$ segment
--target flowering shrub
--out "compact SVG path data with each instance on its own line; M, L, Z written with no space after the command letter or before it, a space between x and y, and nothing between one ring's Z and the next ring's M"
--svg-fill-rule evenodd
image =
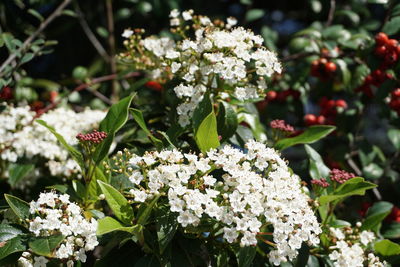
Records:
M398 80L400 48L397 39L400 4L370 2L389 11L379 26L367 4L330 1L327 21L323 24L317 21L290 36L280 33L279 43L276 31L264 25L260 29L255 22L265 16L262 9L247 8L244 18L214 19L191 11L174 9L164 16L171 28L156 35L150 24L147 29L129 28L120 33L121 45L116 54L112 1L106 1L108 29L98 28L98 34L106 37L110 51L105 51L88 24L76 0L73 14L96 49L105 59L112 73L99 77L91 77L97 71L107 69L95 64L87 68L78 65L72 72L72 78L55 84L45 80L30 79L22 66L44 51L48 45L39 40L33 41L56 16L73 12L65 9L71 1L65 0L24 44L8 33L0 35L0 48L5 44L9 58L0 67L1 103L0 124L0 165L3 199L0 206L0 266L7 266L146 266L395 266L399 264L400 215L396 195L399 176L398 162L400 146L398 124L400 98ZM311 5L314 13L321 1L313 0ZM120 19L128 8L116 13ZM273 13L270 19L277 20L280 14ZM64 89L75 84L74 90Z

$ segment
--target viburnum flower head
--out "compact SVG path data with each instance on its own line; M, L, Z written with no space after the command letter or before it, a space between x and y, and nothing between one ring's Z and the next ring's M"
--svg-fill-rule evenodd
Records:
M309 198L302 190L299 178L290 172L286 163L275 150L255 141L248 141L245 146L246 152L228 145L220 149L213 149L205 154L183 153L175 149L158 152L147 152L142 156L132 154L128 160L131 167L130 180L135 186L129 190L134 201L141 203L150 200L158 195L165 196L171 211L176 213L178 222L182 227L193 226L200 226L206 218L221 226L222 236L228 243L238 243L242 246L252 246L256 245L261 226L265 224L270 224L273 231L273 241L277 245L269 254L271 262L277 265L284 261L295 259L303 242L307 242L311 246L319 243L320 227L312 210L308 204Z
M281 65L274 53L262 46L263 38L241 27L234 27L238 21L229 17L226 24L220 23L213 24L209 18L204 16L194 15L192 10L181 12L174 10L170 13L172 32L184 32L182 40L177 42L167 37L160 38L153 36L145 38L135 38L125 43L129 52L120 54L121 59L133 63L138 69L151 70L152 79L170 80L175 79L179 83L174 89L175 94L180 100L177 110L179 124L183 127L189 125L192 114L207 91L215 98L225 99L232 97L242 101L252 101L265 96L266 83L265 79L281 71ZM189 33L187 25L195 31L193 38L187 37Z
M96 234L97 226L97 222L93 217L89 220L83 216L81 208L76 204L69 201L69 195L65 194L60 195L54 192L49 192L45 193L41 193L37 201L30 201L30 210L31 218L29 222L29 231L36 236L47 236L61 234L65 237L55 250L54 257L63 260L78 261L85 262L87 257L86 252L94 249L98 244ZM42 263L47 259L41 259Z

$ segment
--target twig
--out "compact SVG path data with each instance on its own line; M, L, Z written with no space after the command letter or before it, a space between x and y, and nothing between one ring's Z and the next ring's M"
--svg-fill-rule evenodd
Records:
M328 17L327 21L325 25L327 27L331 25L333 20L334 15L336 7L336 1L334 0L330 0L330 7L328 15Z
M89 87L87 87L86 90L91 93L95 96L103 101L108 104L111 105L114 103L108 98L96 90L93 89Z
M0 77L4 76L3 70L9 65L17 58L17 54L21 53L21 52L29 47L29 46L39 35L54 19L60 15L63 10L72 0L64 0L57 8L46 20L41 23L36 31L26 39L20 48L16 51L10 54L8 58L4 61L0 67Z
M107 81L115 80L119 78L117 74L111 74L105 76L99 77L92 79L89 83L85 83L81 84L73 89L73 90L69 91L65 96L67 96L75 92L78 92L88 88L93 85ZM33 120L34 120L38 118L43 114L54 108L59 104L61 103L62 99L61 97L60 99L50 104L43 109L42 108L41 113L40 113L35 116ZM142 75L138 72L132 72L120 78L127 78L136 77Z
M295 54L289 55L281 59L281 62L285 62L295 60L306 57L314 55L319 55L318 53L312 52L299 52L301 53L297 53Z
M107 52L102 45L93 32L85 19L84 15L81 10L77 1L74 2L75 6L75 12L77 13L77 17L80 24L82 28L89 40L97 51L105 60L108 64L110 61L110 57Z
M116 73L117 69L116 65L115 52L116 51L115 46L114 25L113 13L112 0L106 0L107 19L108 35L108 40L110 52L110 69L112 74ZM112 89L111 100L113 101L117 101L119 96L118 93L118 84L114 79L112 82Z

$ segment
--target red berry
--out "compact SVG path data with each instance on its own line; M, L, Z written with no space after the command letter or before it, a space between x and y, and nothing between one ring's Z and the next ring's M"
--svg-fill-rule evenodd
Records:
M8 100L13 98L13 96L12 89L10 87L6 86L2 88L0 92L0 99Z
M328 109L331 109L335 107L335 105L336 105L334 100L330 100L326 102L326 106L324 106Z
M382 45L386 44L386 43L389 39L387 35L385 33L381 32L379 33L375 36L375 40L378 45Z
M327 62L325 65L325 71L329 73L331 73L335 72L337 68L335 63L331 62Z
M318 60L314 60L311 64L311 75L315 77L319 77L320 75L319 68L320 64Z
M275 91L268 91L266 95L266 99L270 101L271 101L275 100L277 96L277 92Z
M163 87L161 84L155 81L150 81L146 82L145 86L149 88L159 92L163 91L164 88Z
M400 98L400 88L395 88L397 89L393 89L395 90L391 92L392 97L395 98Z
M326 123L326 119L325 116L321 115L317 117L317 123L321 125Z
M400 99L392 99L389 104L390 108L392 108L394 110L399 110L400 108Z
M337 100L336 101L336 107L347 108L347 104L345 100L341 99Z
M379 46L375 48L375 54L379 56L379 57L383 57L385 54L387 50L386 46L382 45L383 46Z
M385 62L389 63L387 64L392 64L396 62L398 60L398 56L397 52L393 51L393 52L388 53L390 54L386 54L385 58Z
M386 44L390 50L396 50L398 45L398 41L394 39L389 39Z
M317 117L313 114L306 114L304 117L305 124L308 126L316 124L317 121Z
M372 75L367 75L365 78L365 84L371 84L372 83L374 79L373 79Z

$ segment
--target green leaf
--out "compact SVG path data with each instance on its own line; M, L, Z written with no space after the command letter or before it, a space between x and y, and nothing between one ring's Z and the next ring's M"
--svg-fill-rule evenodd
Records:
M225 102L221 102L219 106L218 114L217 119L218 132L221 137L221 142L223 142L227 140L234 135L238 126L238 121L236 112L233 109L229 104Z
M34 166L34 164L11 164L10 166L9 173L9 177L8 181L11 186L11 187L15 187L16 184L20 181L29 173L33 170Z
M323 160L317 151L314 150L311 146L307 145L305 145L305 150L309 157L309 165L310 163L309 171L311 178L316 179L325 178L329 176L330 170L324 163Z
M263 9L252 9L248 11L247 11L245 16L245 20L248 22L251 22L258 19L262 18L264 16L265 12Z
M351 79L351 72L349 70L345 61L341 59L337 59L336 62L339 67L341 74L343 83L346 87L350 85Z
M29 218L30 214L29 210L30 208L29 204L26 202L14 196L6 194L4 194L5 198L5 199L10 207L13 211L20 219L24 220L28 218Z
M68 151L71 156L78 164L81 168L83 171L85 166L84 164L83 157L83 156L81 153L72 146L67 143L62 135L59 134L53 127L48 125L47 123L42 120L36 120L36 122L47 128L56 138L64 148Z
M362 225L361 230L369 230L373 229L381 223L391 211L393 207L393 204L388 202L382 201L381 201L374 203L374 205L373 206L369 208L367 213L366 218Z
M355 195L364 195L366 190L371 189L376 187L378 185L368 182L367 182L361 177L357 177L350 179L344 183L339 186L334 192L328 195L321 196L319 199L319 204L324 205L327 203L337 200L341 200L347 197Z
M195 133L195 139L198 146L200 150L204 153L205 153L211 149L217 148L220 144L217 129L217 123L216 118L214 112L211 112L203 121Z
M256 247L248 246L246 247L240 248L236 251L236 255L238 263L238 267L244 267L251 266L252 263L256 253Z
M374 247L375 251L384 256L392 256L399 255L400 253L400 245L389 240L385 239L375 243Z
M28 13L32 15L36 18L41 22L43 22L44 18L43 17L40 13L33 9L28 9Z
M389 35L393 35L398 33L400 29L400 16L397 16L392 18L387 22L386 23L382 29L382 31Z
M386 238L392 239L396 239L400 238L400 223L396 222L393 222L388 225L383 229L381 230L382 234L383 237Z
M157 234L160 252L160 254L163 254L168 245L174 237L175 233L178 228L178 223L176 217L177 216L166 207L163 207L156 210L156 215L157 221L156 219Z
M205 94L202 100L198 105L195 110L193 114L193 119L192 117L193 124L193 128L195 132L206 117L212 112L213 112L213 108L209 94Z
M9 52L13 52L16 48L12 41L15 38L9 33L3 33L2 35L2 39L3 39L5 44L9 51Z
M151 141L157 148L158 149L162 149L163 145L162 141L154 136L147 127L146 123L145 123L143 115L141 111L137 109L131 108L130 110L133 117L136 122L139 126L148 136L148 137Z
M44 256L48 256L48 257L52 256L53 252L64 239L65 238L63 235L59 234L58 235L54 235L45 237L33 237L28 241L29 246L33 252L39 255Z
M337 128L335 126L325 125L316 125L308 128L301 134L297 136L280 140L275 144L275 148L279 150L283 150L289 147L299 144L308 144L313 143L323 138L328 135Z
M96 149L94 155L94 159L96 164L100 162L107 156L114 138L116 132L125 124L128 119L129 111L129 107L131 104L134 95L130 96L126 97L121 100L117 103L112 105L107 114L100 124L99 128L101 132L102 131L107 132L107 137Z
M371 163L363 167L363 173L364 173L366 178L369 179L377 179L381 177L383 175L384 171L380 166L375 163Z
M102 191L109 206L114 213L117 218L122 222L129 225L131 224L134 218L134 213L132 208L125 197L117 190L110 185L105 183L101 181L97 181Z
M112 217L105 217L103 218L98 220L98 225L96 234L99 235L103 235L111 232L118 231L122 231L132 233L139 229L139 226L137 225L130 227L126 227Z
M7 224L0 224L0 242L2 242L7 241L16 237L23 233L22 230Z
M147 223L148 219L150 216L152 211L160 196L161 195L158 195L154 197L154 198L149 204L145 202L141 204L137 216L137 223L141 225L145 225Z
M4 242L0 248L0 260L1 260L10 255L17 252L25 251L26 249L25 245L24 245L21 237L16 237Z
M22 58L19 64L21 65L30 61L34 58L34 54L32 53L26 53Z
M397 150L400 150L400 130L398 129L391 129L388 131L388 135L389 139L393 145Z

